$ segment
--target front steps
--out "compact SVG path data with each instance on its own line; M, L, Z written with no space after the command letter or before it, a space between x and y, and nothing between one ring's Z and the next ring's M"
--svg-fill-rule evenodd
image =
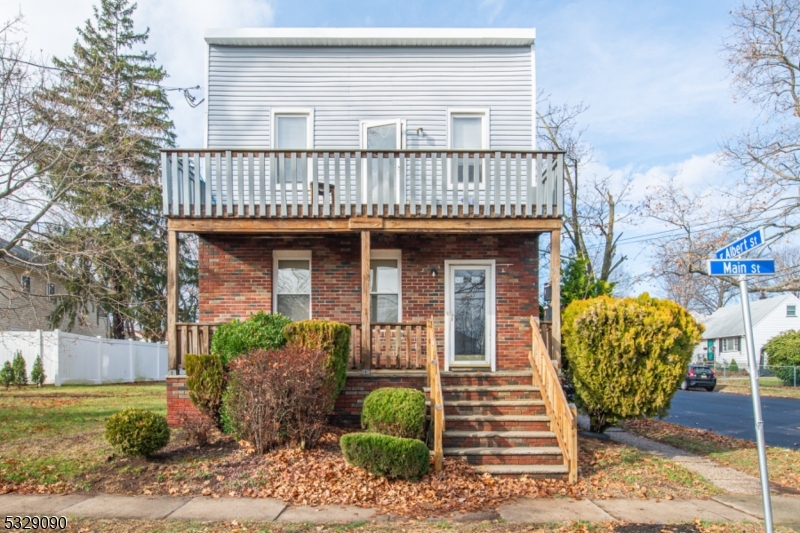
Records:
M458 458L475 466L476 470L496 475L524 475L537 478L565 478L568 472L554 433L550 431L550 423L539 389L531 385L532 379L531 371L501 371L497 372L446 372L441 374L446 426L443 436L443 452L445 456Z

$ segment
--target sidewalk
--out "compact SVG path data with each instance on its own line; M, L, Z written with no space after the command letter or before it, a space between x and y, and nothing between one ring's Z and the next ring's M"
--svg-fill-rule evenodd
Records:
M87 495L30 495L8 494L0 496L0 516L23 516L40 515L103 519L173 520L229 522L234 520L260 522L297 522L325 524L396 520L395 518L377 514L373 509L332 506L315 507L287 505L281 501L270 499L149 496ZM697 518L713 522L746 521L758 521L762 518L760 497L744 495L725 495L706 500L644 500L620 499L598 500L550 499L523 499L501 506L498 511L473 515L455 515L454 520L473 520L500 519L514 523L553 523L575 521L598 522L618 521L640 523L658 523L689 522ZM774 523L800 529L800 498L773 496Z

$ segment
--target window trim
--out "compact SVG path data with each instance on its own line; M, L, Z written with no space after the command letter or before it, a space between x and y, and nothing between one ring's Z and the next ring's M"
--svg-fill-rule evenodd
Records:
M45 289L47 297L50 299L55 296L56 288L54 283L50 281L48 281L47 280Z
M796 318L798 316L797 313L797 306L795 305L787 305L786 308L786 317ZM790 308L792 312L790 314Z
M741 337L726 337L720 339L720 353L734 353L741 352ZM733 340L734 345L734 349L730 350L726 349L726 341L730 341L728 340Z
M270 149L276 149L277 129L277 125L276 116L282 115L299 116L306 116L307 120L307 127L306 150L314 149L314 126L315 122L314 117L315 108L270 108Z
M278 266L280 260L308 260L309 264L309 319L313 318L313 275L312 254L312 250L273 250L272 295L272 312L277 314L277 299L278 295L277 288Z
M397 260L398 270L397 268L398 284L398 322L403 322L402 273L402 249L379 249L370 251L370 263L373 260L379 260L392 259ZM370 323L372 315L371 303L373 294L383 294L381 293L372 293L372 277L370 276ZM370 273L371 275L372 269L370 264Z
M21 291L25 293L32 293L32 280L30 275L23 274L20 278L21 287Z
M446 136L446 144L447 150L455 150L452 145L453 141L453 118L481 118L481 147L478 151L486 151L490 149L490 108L485 108L448 108L447 113ZM489 169L487 168L486 159L482 159L480 168L483 178L478 182L479 188L483 189L486 187ZM462 183L456 183L452 175L452 169L453 165L447 164L447 183L449 189L463 187Z

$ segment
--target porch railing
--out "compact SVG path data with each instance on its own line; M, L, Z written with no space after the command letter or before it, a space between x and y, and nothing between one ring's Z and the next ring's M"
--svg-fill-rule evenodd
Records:
M395 150L391 151L327 150L287 151L255 149L170 149L162 151L163 214L172 217L218 218L223 217L274 218L289 217L366 217L379 216L402 217L554 217L563 214L563 153L536 151L431 151Z
M430 393L431 419L433 424L434 450L434 471L439 472L443 469L443 433L445 429L445 420L443 394L441 382L441 378L433 318L426 323L427 339L427 380Z
M532 332L532 347L529 356L533 377L533 385L539 387L544 401L547 413L551 421L551 430L555 433L559 446L562 451L565 465L568 469L568 478L570 483L577 483L577 457L578 453L577 434L577 412L574 405L569 404L561 386L557 371L543 340L537 319L531 317L530 321Z
M426 323L420 322L405 322L401 323L371 323L371 369L424 369L426 365L427 342ZM361 325L356 323L349 323L352 331L349 368L354 369L359 369L367 367L362 363L360 354L361 338Z
M176 333L177 351L177 355L176 368L183 368L183 363L185 354L209 354L213 335L218 323L177 323Z

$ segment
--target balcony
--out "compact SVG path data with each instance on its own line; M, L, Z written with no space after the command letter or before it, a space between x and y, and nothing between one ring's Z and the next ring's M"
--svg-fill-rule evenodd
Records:
M409 218L558 218L563 212L563 153L538 151L399 151L319 150L296 151L240 149L171 149L162 151L163 214L170 218L201 219L228 218L259 219L303 218L343 219L368 217Z

